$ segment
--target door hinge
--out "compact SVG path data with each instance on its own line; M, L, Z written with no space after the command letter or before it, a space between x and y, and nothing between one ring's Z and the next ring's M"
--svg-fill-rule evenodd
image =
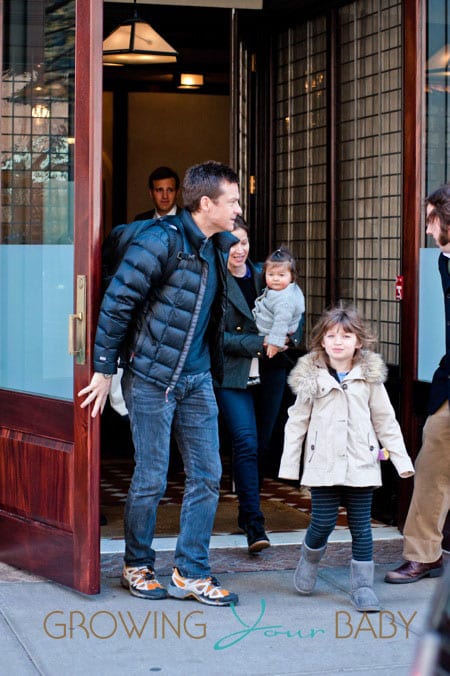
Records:
M254 53L252 53L250 57L250 71L253 73L257 72L256 71L256 54Z
M249 194L252 195L256 193L256 176L254 175L250 175L249 180Z

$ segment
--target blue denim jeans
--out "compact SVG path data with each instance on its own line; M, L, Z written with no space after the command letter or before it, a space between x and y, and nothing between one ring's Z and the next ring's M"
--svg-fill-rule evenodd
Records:
M170 450L170 439L172 426L183 461L186 478L180 521L180 528L175 554L175 564L184 577L204 577L210 574L208 550L218 501L221 474L216 403L210 373L181 376L175 388L169 393L167 400L163 389L138 377L126 369L122 382L124 397L128 408L135 451L135 466L125 508L125 563L134 566L147 565L154 569L155 553L152 547L158 504L166 489Z
M264 374L261 385L250 386L246 389L228 388L216 388L216 395L220 410L231 437L233 475L239 504L238 523L241 528L254 521L265 522L260 506L260 486L262 482L264 469L269 451L272 433L278 416L283 396L287 372L283 369L275 369Z

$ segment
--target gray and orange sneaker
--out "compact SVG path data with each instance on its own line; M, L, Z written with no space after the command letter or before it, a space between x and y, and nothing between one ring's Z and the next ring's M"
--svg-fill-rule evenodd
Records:
M124 565L121 578L121 585L129 590L132 595L141 598L152 600L157 600L167 598L167 591L158 581L153 570L147 566L140 566L136 567Z
M237 595L222 588L216 578L212 576L199 579L183 577L180 573L176 566L173 570L172 579L167 588L167 592L170 597L181 599L193 598L201 603L218 606L228 606L232 604L237 605L239 600Z

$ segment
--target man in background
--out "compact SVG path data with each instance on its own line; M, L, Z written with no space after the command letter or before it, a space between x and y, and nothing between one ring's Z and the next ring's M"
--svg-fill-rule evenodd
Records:
M444 299L446 336L446 353L442 358L432 380L428 410L429 414L423 430L423 443L415 465L416 470L413 494L403 532L404 539L403 554L406 562L396 569L387 573L385 577L385 582L400 584L414 582L425 577L437 577L443 574L442 540L444 523L450 508L450 183L441 187L426 198L426 232L433 237L441 251L438 264L441 277Z
M137 214L134 218L135 221L159 218L163 216L178 214L180 210L176 203L180 185L180 179L176 172L168 167L162 166L157 168L149 175L148 182L148 187L149 193L156 208Z

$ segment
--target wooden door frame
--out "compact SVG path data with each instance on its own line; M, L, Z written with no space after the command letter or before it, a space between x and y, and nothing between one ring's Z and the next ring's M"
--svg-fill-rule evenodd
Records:
M263 260L275 244L273 187L274 183L273 167L274 141L273 130L274 118L273 81L273 29L268 16L264 11L234 10L231 27L232 44L231 53L231 106L230 155L232 164L238 166L239 156L239 130L241 122L239 118L239 100L242 84L239 80L239 50L241 42L248 55L248 88L244 93L248 101L248 134L245 152L247 156L247 175L243 177L247 182L247 204L244 204L247 219L252 231L252 255L255 260Z
M400 369L402 388L401 424L408 450L414 459L420 448L421 420L414 406L415 391L417 387L418 347L419 251L423 243L422 230L424 186L424 141L425 125L424 112L425 104L424 97L425 29L424 10L422 0L403 0L403 25L404 37L403 59L404 63L403 104L403 173L402 192L403 196L402 213L403 230L402 235L402 272L404 279L404 292L401 309ZM398 521L401 526L406 517L413 486L413 480L400 482L400 492Z
M92 0L76 0L76 54L75 85L76 97L75 134L76 141L75 158L75 250L74 273L86 275L89 282L87 288L87 313L86 358L85 365L74 365L74 448L86 450L74 454L74 475L86 477L86 485L75 484L77 491L74 496L74 503L81 507L74 515L74 568L77 575L73 585L88 594L98 593L100 586L100 512L99 497L100 475L100 417L92 419L89 409L80 409L76 393L89 382L92 376L92 353L100 299L101 279L101 252L102 230L101 216L102 156L102 87L103 4ZM90 233L87 239L82 235L86 232ZM87 497L88 506L83 504Z
M425 153L425 82L426 44L426 10L421 0L403 0L404 52L404 134L403 141L404 153L403 176L403 228L402 269L405 282L402 305L401 370L401 379L403 386L401 422L408 450L414 460L421 447L422 430L426 417L424 402L428 400L429 385L417 380L418 368L419 283L419 264L420 248L424 245ZM402 529L406 518L413 489L413 479L400 482L398 525ZM446 550L450 545L450 511L443 529L443 546Z
M100 586L100 528L99 524L100 444L100 419L92 420L88 411L80 409L76 393L89 382L92 374L92 359L91 352L98 311L100 288L101 222L102 40L103 5L94 0L76 0L75 67L75 136L74 275L83 274L87 279L87 339L86 364L74 366L74 402L56 400L24 393L0 390L1 427L0 432L0 449L2 453L2 477L11 477L11 487L5 486L5 506L0 509L0 534L2 560L12 565L22 567L88 594L98 593ZM14 496L7 492L22 481L24 490L33 488L33 472L45 480L46 472L53 472L53 478L62 491L68 491L60 502L57 493L46 494L39 490L43 484L36 483L37 495L28 497L26 514L7 507L14 504ZM51 516L52 525L34 513L35 505ZM0 0L0 17L3 17L4 3ZM64 513L62 528L59 510ZM39 455L39 448L46 450L43 456ZM74 287L74 309L76 291Z

